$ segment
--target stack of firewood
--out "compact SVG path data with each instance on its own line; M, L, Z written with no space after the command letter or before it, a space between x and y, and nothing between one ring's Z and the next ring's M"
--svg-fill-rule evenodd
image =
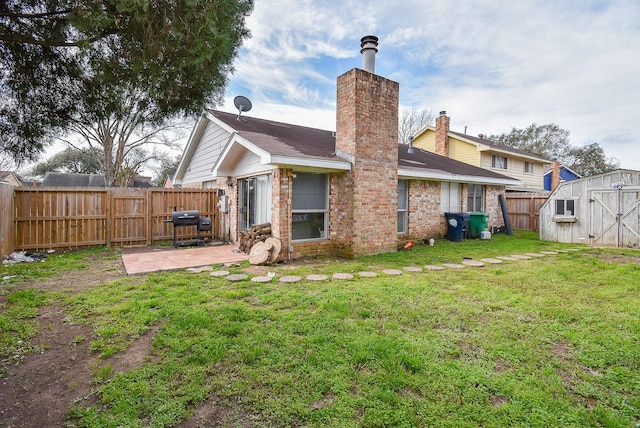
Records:
M240 232L240 237L239 250L249 254L249 262L254 265L272 264L284 260L282 240L276 238L271 235L271 223L262 223L264 224L252 225L249 229Z
M255 243L259 242L263 242L269 237L271 237L271 223L262 223L264 224L251 225L249 229L240 232L239 250L249 254L251 249Z

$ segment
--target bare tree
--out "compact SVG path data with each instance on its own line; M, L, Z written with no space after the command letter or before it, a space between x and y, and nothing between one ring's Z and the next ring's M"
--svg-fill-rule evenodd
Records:
M399 143L408 144L409 140L409 137L416 135L426 127L434 122L435 118L432 111L424 109L420 110L413 108L409 109L403 109L400 113L398 135Z

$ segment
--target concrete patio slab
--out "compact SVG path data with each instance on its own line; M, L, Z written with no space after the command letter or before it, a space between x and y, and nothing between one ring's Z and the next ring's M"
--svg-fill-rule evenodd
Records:
M248 255L242 252L237 252L237 245L218 245L216 246L185 248L181 248L170 250L155 251L151 248L147 251L123 254L122 259L127 274L138 274L159 271L173 270L205 266L215 264L239 262L248 259Z

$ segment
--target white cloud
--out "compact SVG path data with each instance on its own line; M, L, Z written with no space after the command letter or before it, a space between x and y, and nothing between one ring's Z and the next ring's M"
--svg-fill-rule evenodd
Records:
M367 2L303 0L258 0L249 22L253 37L246 42L237 61L229 96L241 91L253 99L255 116L327 129L335 128L335 78L350 68L360 66L359 38L370 33L381 37L375 72L400 82L402 106L448 111L452 118L452 125L462 131L467 125L470 133L501 133L513 128L553 122L570 131L572 145L598 142L608 155L620 159L623 167L640 169L640 152L634 123L640 116L640 62L636 58L640 37L640 3L635 0L599 1L478 1L434 2L411 0L391 5L381 0Z

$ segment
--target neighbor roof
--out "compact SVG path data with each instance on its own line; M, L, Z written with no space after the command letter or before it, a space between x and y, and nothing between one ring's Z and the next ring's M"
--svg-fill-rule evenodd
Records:
M481 144L493 149L504 152L509 152L523 156L536 159L542 162L549 163L549 160L536 154L534 154L515 148L484 138L476 137L462 133L457 132L453 131L449 131L449 133L459 138L462 138L478 144Z
M44 177L42 182L42 186L57 187L105 187L105 175L97 174L60 173L58 172L47 172Z

